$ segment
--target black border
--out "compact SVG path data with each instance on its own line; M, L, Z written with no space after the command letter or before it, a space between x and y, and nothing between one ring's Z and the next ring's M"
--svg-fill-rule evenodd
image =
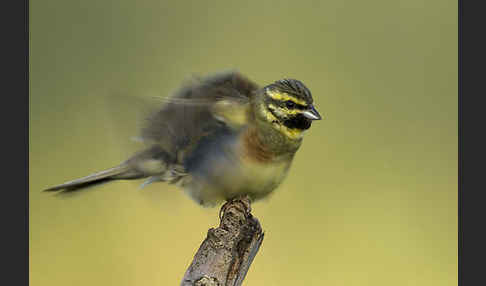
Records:
M458 222L458 275L459 285L486 285L484 275L486 263L485 259L486 255L485 248L486 240L485 231L485 208L486 200L483 198L486 188L482 179L485 175L484 165L486 161L485 150L486 145L485 134L484 114L485 104L481 104L480 100L486 95L484 85L486 61L485 62L486 47L484 39L484 9L480 8L481 1L465 1L459 0L458 6L459 42L458 66L459 70L458 78L459 96L458 100L459 114L459 159Z
M29 21L28 0L12 1L2 1L0 9L2 13L0 19L3 30L1 42L2 52L2 85L1 104L0 121L2 149L1 156L2 178L2 196L0 209L2 246L2 285L28 285L29 279L29 243L29 233L28 220L29 216L28 187L28 154L29 150L28 137L29 99L28 95L29 89L28 67L29 55Z

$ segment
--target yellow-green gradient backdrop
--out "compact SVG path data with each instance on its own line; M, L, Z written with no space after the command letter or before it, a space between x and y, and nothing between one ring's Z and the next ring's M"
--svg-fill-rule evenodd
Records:
M262 85L288 76L300 79L311 89L318 109L326 119L313 125L297 155L288 178L270 199L253 205L255 215L259 218L266 233L265 240L246 278L245 285L457 285L457 1L445 0L228 1L94 0L48 0L30 2L30 279L31 285L177 285L210 227L217 225L218 208L202 209L177 188L161 183L152 185L141 191L135 182L114 182L65 200L42 192L42 188L118 164L135 148L129 140L137 131L140 109L152 105L142 100L149 95L166 96L191 74L204 74L235 67Z

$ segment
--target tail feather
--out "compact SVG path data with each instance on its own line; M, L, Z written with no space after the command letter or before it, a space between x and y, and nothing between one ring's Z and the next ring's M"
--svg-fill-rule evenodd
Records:
M47 188L44 191L50 192L63 190L70 191L78 190L79 189L108 181L108 180L121 179L135 179L145 177L139 172L137 172L127 164L121 164L121 165L92 174L81 178L66 182L62 184Z

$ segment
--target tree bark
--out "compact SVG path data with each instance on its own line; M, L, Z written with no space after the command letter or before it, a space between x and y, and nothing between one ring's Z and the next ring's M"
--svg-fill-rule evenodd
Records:
M220 213L220 223L219 227L209 229L206 239L202 243L193 260L186 272L180 286L237 286L241 285L253 260L257 253L264 237L259 221L251 215L251 207L249 197L245 197L229 201L222 206Z

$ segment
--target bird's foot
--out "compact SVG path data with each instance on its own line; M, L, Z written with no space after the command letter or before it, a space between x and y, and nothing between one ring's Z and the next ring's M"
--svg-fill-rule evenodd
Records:
M247 195L243 195L245 196L241 196L233 198L227 200L221 208L219 214L220 221L223 217L223 216L228 209L232 207L245 214L245 217L249 217L251 214L251 200L249 196Z

